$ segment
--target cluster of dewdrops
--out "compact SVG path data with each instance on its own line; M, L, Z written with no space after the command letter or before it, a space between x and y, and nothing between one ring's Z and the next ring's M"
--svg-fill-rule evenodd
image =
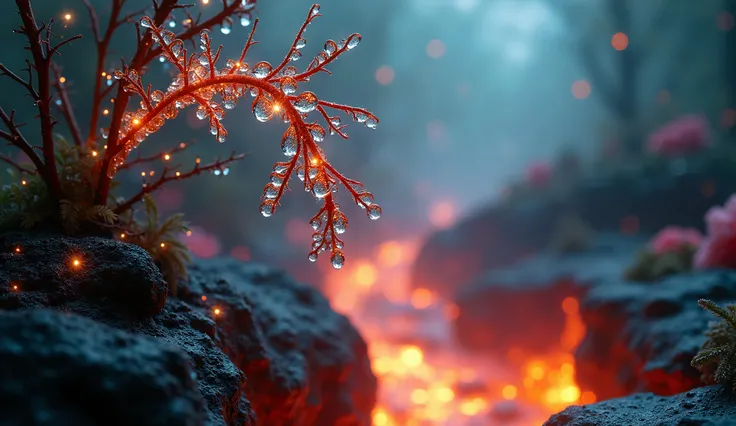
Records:
M141 27L149 29L154 42L161 46L161 58L179 71L165 92L144 87L139 73L132 69L114 71L113 77L122 82L124 91L141 96L140 106L136 111L126 112L123 117L119 139L125 146L114 162L112 171L122 163L131 150L164 125L165 121L175 118L180 110L197 104L196 117L201 120L209 119L211 132L219 142L225 142L228 134L221 122L225 116L225 111L235 108L238 100L249 93L254 99L251 112L259 122L266 122L276 116L289 125L282 138L281 144L282 152L289 160L275 165L268 184L264 190L260 211L265 218L273 215L290 176L295 171L305 188L319 201L323 201L323 207L310 223L315 230L309 260L316 261L319 253L329 249L332 253L332 265L338 269L343 266L342 243L338 236L347 230L347 218L338 205L329 195L337 191L337 182L345 185L357 204L366 211L369 218L376 221L383 211L374 201L372 194L362 189L362 184L343 177L326 163L324 154L318 144L324 140L327 131L321 124L305 122L308 115L319 108L327 123L330 135L341 133L341 121L339 117L327 115L315 94L308 91L296 95L299 82L309 81L309 75L299 74L296 67L285 64L301 59L301 48L306 47L306 40L299 36L287 56L287 61L275 70L269 62L261 61L251 67L241 59L237 61L229 59L221 69L214 66L219 52L213 53L209 29L201 31L199 39L200 52L189 54L183 44L169 28L176 28L176 22L171 19L158 28L149 17L142 17ZM244 75L260 80L285 95L298 116L292 117L269 90L241 83L204 84L193 89L195 85L226 75ZM307 72L339 56L342 52L355 48L362 40L358 33L338 42L327 40L323 49L308 66ZM358 122L374 130L379 122L376 117L364 110L345 106L331 106L345 112ZM251 18L247 8L253 3L243 0L241 24L249 25ZM310 11L310 18L318 15L320 6L314 5ZM231 28L224 22L221 31L227 34ZM102 135L106 139L109 133L103 128ZM221 99L215 102L215 95Z

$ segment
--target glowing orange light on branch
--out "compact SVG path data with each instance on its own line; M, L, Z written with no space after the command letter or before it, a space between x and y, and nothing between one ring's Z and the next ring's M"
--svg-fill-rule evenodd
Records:
M80 259L76 257L73 257L71 263L74 268L78 268L81 267L81 263L82 264Z

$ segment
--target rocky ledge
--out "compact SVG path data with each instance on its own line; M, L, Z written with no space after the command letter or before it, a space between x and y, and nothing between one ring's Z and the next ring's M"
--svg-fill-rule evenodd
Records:
M161 425L246 425L255 423L273 425L369 425L376 394L376 379L370 369L365 342L346 318L333 311L324 297L311 287L294 282L285 274L260 265L240 263L227 258L194 263L188 284L179 286L178 298L167 297L167 287L149 255L136 246L94 237L76 239L50 235L17 233L0 235L0 313L13 316L23 342L5 347L0 344L0 356L7 351L14 353L2 367L23 372L28 359L36 359L47 343L42 331L32 331L36 323L58 323L53 331L63 334L53 341L60 355L46 358L41 393L20 405L4 403L3 418L20 419L5 426L27 425L24 416L30 411L45 413L51 400L56 410L67 410L71 413L94 413L102 404L115 404L130 397L128 385L159 377L148 385L152 397L146 401L149 412L161 412L146 422L132 421L124 424ZM91 397L87 392L67 392L62 399L45 394L68 387L69 377L87 378L98 370L104 376L128 375L98 385L109 387ZM17 374L0 389L26 389L41 383L36 375ZM189 423L177 423L176 414L194 412ZM86 319L48 319L65 317L51 312L73 313ZM94 368L90 370L90 354L100 353ZM141 363L128 361L140 351Z
M708 298L720 304L736 302L736 271L709 271L670 276L659 282L646 284L642 283L613 282L593 288L581 302L579 311L588 330L576 353L577 382L583 387L594 392L601 399L617 397L635 392L648 391L661 395L672 395L703 385L698 371L689 364L706 337L702 335L713 316L698 306L697 299Z
M511 347L521 347L527 350L543 352L557 346L569 316L563 309L562 302L569 297L579 298L591 288L613 281L620 283L622 272L632 261L644 242L638 239L611 235L599 235L589 250L575 254L541 253L510 267L490 271L458 291L455 301L459 309L459 314L454 324L454 331L460 344L472 349L505 352Z
M584 406L572 406L551 417L543 426L611 426L634 425L671 426L729 426L735 424L736 412L736 397L729 391L718 385L699 388L673 396L658 396L651 393L641 393Z

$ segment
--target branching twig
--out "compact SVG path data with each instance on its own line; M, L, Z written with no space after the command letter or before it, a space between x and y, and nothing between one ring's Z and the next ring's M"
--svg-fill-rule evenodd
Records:
M182 180L206 172L221 169L226 165L230 163L244 158L245 154L240 154L236 155L234 151L227 159L223 160L219 159L211 163L204 165L197 163L189 172L169 174L175 171L177 167L171 168L165 167L159 178L154 182L146 185L135 195L115 208L114 212L119 215L127 211L134 205L142 200L145 195L153 192L169 181Z
M112 0L112 7L106 31L102 37L100 34L99 23L97 15L94 8L87 0L83 0L90 16L91 25L96 44L97 58L95 72L95 83L93 91L92 110L91 118L87 138L87 145L93 145L96 140L96 135L99 117L99 110L103 97L108 90L103 91L101 88L102 85L105 60L111 39L114 33L121 24L118 20L121 10L125 0Z
M123 170L132 168L134 166L158 160L161 160L163 156L167 155L171 155L185 150L191 147L194 142L188 143L184 143L182 142L174 148L164 152L149 156L143 157L139 154L137 158L127 161L119 167L119 170Z
M0 107L0 118L11 133L0 132L0 137L7 140L12 144L17 147L28 156L40 174L45 177L46 169L43 162L39 157L25 138L19 131L19 125L14 122L14 111L9 115Z
M96 195L95 204L102 204L107 200L109 193L111 177L107 174L113 160L120 150L119 137L120 127L122 123L122 119L129 103L130 95L123 90L123 85L119 85L115 97L116 101L114 105L106 150L101 165L102 170L96 191ZM128 69L134 70L140 72L141 68L146 64L145 59L153 46L151 32L147 32L139 41L135 53L128 65ZM152 20L156 26L162 25L169 16L173 10L177 8L178 0L161 0L160 4L155 2L155 12Z
M64 116L68 126L74 142L76 146L82 146L82 138L80 129L75 116L72 104L71 104L65 84L61 82L61 75L59 67L54 63L52 63L52 67L54 74L53 85L57 92L61 103L59 108Z
M22 173L33 174L37 173L34 169L30 169L19 164L11 158L10 157L3 154L0 154L0 161L4 162L10 165Z

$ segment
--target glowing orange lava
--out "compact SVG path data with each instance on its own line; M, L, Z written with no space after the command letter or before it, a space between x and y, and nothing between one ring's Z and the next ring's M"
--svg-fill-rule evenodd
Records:
M539 426L552 414L570 405L595 402L595 395L581 390L576 384L573 352L586 332L578 311L578 301L572 297L565 298L559 307L566 319L566 327L560 338L558 349L547 354L527 354L520 348L510 348L506 357L491 358L488 354L471 354L453 342L450 323L458 314L458 307L442 301L428 289L411 289L409 285L409 268L418 246L415 242L389 241L379 246L377 252L345 266L340 272L328 271L325 290L335 309L348 315L369 343L369 352L373 371L379 379L379 399L372 418L374 426L471 426L480 425Z

